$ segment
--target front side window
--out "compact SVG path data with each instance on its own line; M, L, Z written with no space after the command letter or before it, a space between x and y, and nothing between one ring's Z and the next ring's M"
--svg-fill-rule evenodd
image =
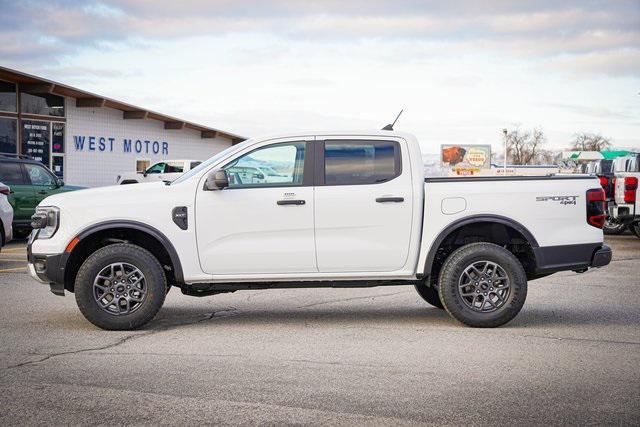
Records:
M19 164L14 162L0 162L0 182L7 185L24 185L25 183L23 175Z
M166 167L166 163L162 162L155 164L146 170L147 174L164 173Z
M25 163L24 165L26 169L27 173L32 185L37 186L54 186L56 182L54 177L42 166L33 164L29 164Z
M190 165L190 169L194 169L195 168L203 162L198 161L194 161L196 162L191 162Z
M224 167L229 177L229 187L282 186L293 186L302 185L305 154L305 142L293 142L271 145L259 148L231 162Z
M325 185L351 185L374 184L388 181L400 175L401 169L399 143L392 141L371 141L327 140L325 144Z

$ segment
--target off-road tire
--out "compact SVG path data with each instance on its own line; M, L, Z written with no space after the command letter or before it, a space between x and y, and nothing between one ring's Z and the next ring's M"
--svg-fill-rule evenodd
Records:
M167 287L166 278L161 265L155 257L147 250L136 245L121 243L123 244L113 244L99 249L86 259L80 268L76 277L74 292L77 304L81 312L88 321L103 329L110 330L132 330L140 327L152 320L164 303ZM94 280L100 271L110 264L120 262L127 263L136 266L144 275L147 288L145 299L135 311L127 314L113 315L100 308L94 297Z
M435 280L431 280L429 285L426 281L422 281L414 286L416 290L423 300L435 307L441 309L445 309L440 299L437 287L437 283Z
M519 313L525 302L527 291L527 281L526 274L520 262L512 253L500 246L490 243L481 242L469 244L455 250L446 260L441 270L438 283L439 295L446 311L453 317L464 324L473 327L495 327L500 326L510 321ZM497 264L507 275L509 282L510 290L503 305L491 312L479 312L466 305L459 289L459 282L466 269L473 263L487 261Z

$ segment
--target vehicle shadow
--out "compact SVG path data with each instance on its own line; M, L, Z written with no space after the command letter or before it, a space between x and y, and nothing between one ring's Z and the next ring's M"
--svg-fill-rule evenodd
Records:
M147 328L151 329L200 324L207 328L221 322L227 325L232 324L240 326L261 326L300 325L352 327L413 327L435 329L444 328L468 328L452 318L443 310L426 305L422 307L357 307L339 308L331 307L261 309L259 306L248 309L238 309L228 306L220 306L207 310L202 308L182 307L165 307ZM628 326L632 316L640 323L639 316L606 307L596 310L576 307L562 312L556 308L533 307L525 308L517 317L499 329L521 329L575 326L596 326L605 327Z

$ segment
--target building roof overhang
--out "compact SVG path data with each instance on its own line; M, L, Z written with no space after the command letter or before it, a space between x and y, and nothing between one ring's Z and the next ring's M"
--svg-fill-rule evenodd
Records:
M245 137L210 127L191 122L136 106L60 83L12 69L0 66L0 79L18 83L21 89L36 93L49 93L74 98L78 108L100 108L105 107L123 111L123 119L150 119L164 122L164 129L191 129L201 132L201 138L214 138L219 137L229 139L234 144L244 141Z

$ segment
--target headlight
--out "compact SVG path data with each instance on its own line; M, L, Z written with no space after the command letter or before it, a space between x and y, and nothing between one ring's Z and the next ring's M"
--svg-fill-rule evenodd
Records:
M32 217L31 225L34 230L39 230L38 237L40 239L46 239L52 237L58 229L59 223L59 208L55 207L37 207L35 213Z

